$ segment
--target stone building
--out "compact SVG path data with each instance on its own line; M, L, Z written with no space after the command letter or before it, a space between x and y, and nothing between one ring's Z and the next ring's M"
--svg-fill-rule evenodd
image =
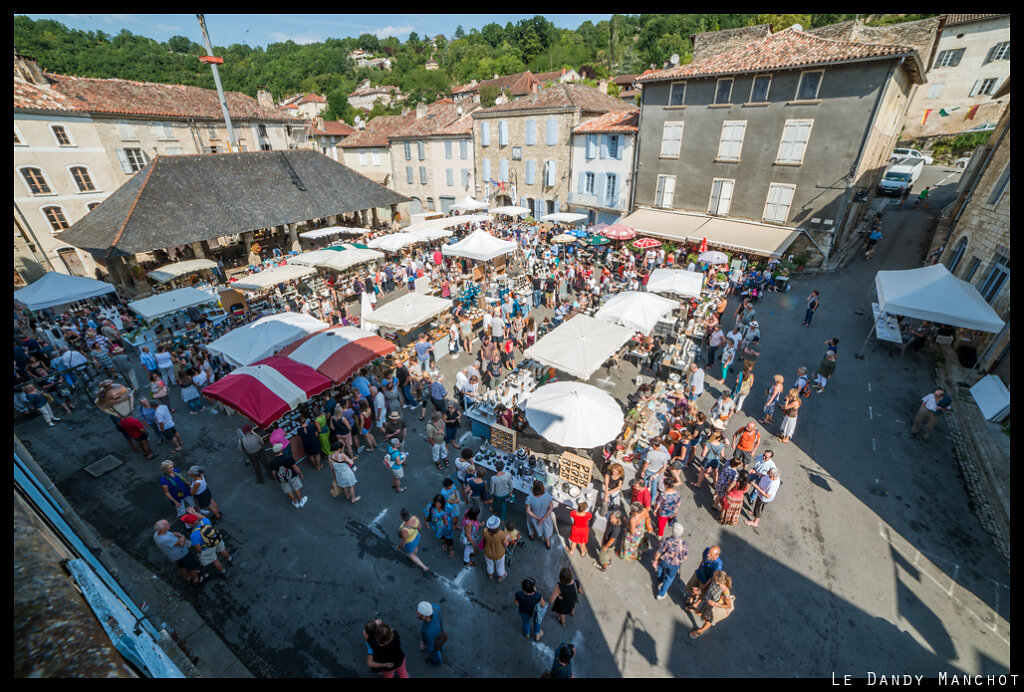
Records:
M32 58L14 54L14 127L15 273L28 282L51 270L93 277L97 268L91 258L60 239L60 234L91 211L156 156L226 152L231 150L217 92L197 87L136 82L117 79L92 79L45 73ZM304 136L307 124L260 105L254 98L235 92L225 93L239 150L246 151L293 149Z
M814 33L791 28L744 44L747 35L732 29L720 43L705 34L696 35L697 54L706 56L691 63L640 75L635 80L643 85L633 208L643 207L643 222L667 238L699 240L761 254L805 254L811 267L821 264L852 232L870 202L894 146L912 85L923 83L926 47L824 38ZM779 233L766 232L765 227L778 227Z
M954 134L981 127L991 127L998 121L1009 98L993 98L1010 74L1010 14L951 14L945 15L934 58L927 74L927 84L916 87L907 110L902 139Z
M942 213L937 227L935 244L940 246L938 259L957 277L974 285L1006 324L999 334L978 334L978 342L972 345L978 353L978 368L986 372L999 374L1005 382L1009 382L1010 312L1010 126L1009 81L992 98L1005 99L1005 109L988 141L976 151L959 184L957 197Z
M577 126L573 131L570 181L576 182L569 192L569 211L588 214L588 224L616 222L629 208L629 194L632 182L635 146L639 115L639 110L611 112Z
M530 71L503 76L495 74L493 79L485 80L478 82L474 79L469 84L452 87L452 98L455 103L480 103L480 89L484 87L495 87L500 92L494 104L506 103L513 99L537 92L541 83Z
M340 161L338 147L339 143L357 130L342 121L326 121L321 117L317 117L312 123L310 130L310 136L317 150L336 161Z
M364 80L355 90L348 95L347 100L352 107L367 111L372 110L375 104L380 102L385 108L405 99L399 87L391 85L370 86L370 80Z
M606 113L633 110L630 106L593 88L577 84L561 83L506 103L473 112L473 141L476 170L476 186L473 192L476 199L491 201L496 206L516 204L530 208L534 217L565 210L572 187L570 172L572 168L572 130L581 124Z
M344 153L344 164L381 185L391 186L393 182L393 171L390 150L389 134L399 126L403 116L390 116L382 115L372 119L356 132L348 136L337 145Z

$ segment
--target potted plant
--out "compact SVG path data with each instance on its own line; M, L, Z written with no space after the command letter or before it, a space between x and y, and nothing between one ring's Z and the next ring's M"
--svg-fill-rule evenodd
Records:
M793 261L796 271L803 271L805 267L809 260L807 255L802 254L794 257Z

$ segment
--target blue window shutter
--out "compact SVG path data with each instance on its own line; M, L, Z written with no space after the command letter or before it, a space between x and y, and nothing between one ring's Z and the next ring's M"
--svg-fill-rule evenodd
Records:
M526 126L525 141L526 145L536 145L536 120L531 118L526 121Z
M534 160L526 160L525 183L531 185L535 184L535 170L536 164Z
M502 158L499 162L500 182L508 182L509 178L509 164L508 159Z
M406 167L407 179L407 184L414 184L414 176L413 169L410 165Z
M552 160L549 163L549 172L550 186L555 186L557 181L557 170L556 161Z
M462 183L461 183L463 187L468 187L470 183L470 177L468 169L463 168L461 171L461 177Z
M553 147L557 142L557 120L554 116L547 119L546 132L546 144Z
M588 134L586 137L586 159L589 160L595 158L596 154L596 135Z
M482 122L481 125L481 146L485 147L489 145L489 122Z
M420 180L421 184L427 184L427 169L424 165L419 167Z
M609 147L608 143L609 135L602 135L601 137L599 158L604 159L609 158Z
M606 173L597 173L595 177L595 182L594 193L597 199L598 204L603 204L605 195Z
M625 138L620 135L615 135L618 144L617 149L617 154L616 159L621 160L623 156L623 151L625 143Z
M578 176L578 193L583 194L585 190L585 172L580 172Z
M469 142L466 140L460 140L459 144L460 150L460 159L464 160L468 158L468 148Z
M421 160L425 160L426 156L425 151L425 143L422 141L417 141L418 159Z
M445 159L453 159L453 145L452 141L448 140L444 142L444 147Z
M406 160L412 160L411 149L411 142L404 142L404 154Z
M490 163L490 159L482 159L482 173L483 181L481 182L487 183L491 177Z
M554 211L555 213L559 213L560 209L560 202L556 200L555 202L554 200Z
M454 170L451 168L446 168L446 183L449 187L454 185Z
M505 120L500 120L498 124L499 136L499 146L508 146L508 122Z

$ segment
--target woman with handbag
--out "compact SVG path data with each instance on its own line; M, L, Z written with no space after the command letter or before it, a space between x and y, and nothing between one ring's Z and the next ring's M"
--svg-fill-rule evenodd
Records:
M331 494L335 497L342 493L351 504L358 502L362 497L355 495L354 487L357 482L355 474L357 468L352 458L339 449L331 454L329 458L334 475L331 486Z
M167 405L171 413L176 412L176 409L171 409L169 405L169 394L167 386L163 379L158 372L154 371L149 374L149 379L151 391L151 398L160 404Z
M798 409L800 408L801 404L799 392L795 387L788 392L785 402L782 406L784 415L782 421L781 428L778 438L780 442L787 443L791 440L796 426Z
M701 616L703 624L689 633L690 638L695 639L701 636L709 629L732 613L734 606L735 597L731 592L732 580L724 571L718 570L714 574L710 583L696 607L687 606L686 610Z
M773 415L783 389L784 377L780 374L776 374L773 379L774 381L773 385L767 389L765 393L767 398L763 408L763 418L759 421L764 425L771 424Z
M471 559L476 552L482 548L482 541L481 524L479 520L480 511L478 507L470 507L467 511L461 527L462 534L461 541L464 546L464 565L469 566L475 566L475 561Z

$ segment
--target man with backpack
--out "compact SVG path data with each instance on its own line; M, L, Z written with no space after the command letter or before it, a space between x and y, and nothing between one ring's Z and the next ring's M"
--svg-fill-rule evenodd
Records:
M212 525L209 519L189 513L180 517L189 530L190 540L193 550L198 554L200 565L205 566L213 564L221 578L226 578L228 574L225 568L218 558L218 554L224 558L229 564L233 564L233 559L227 551L220 534Z
M735 433L732 442L735 452L743 457L744 464L750 464L756 451L760 444L760 434L755 422L751 421L746 426Z
M798 377L793 387L798 390L801 398L808 398L810 395L812 390L812 386L809 380L806 367L800 367L798 370Z

